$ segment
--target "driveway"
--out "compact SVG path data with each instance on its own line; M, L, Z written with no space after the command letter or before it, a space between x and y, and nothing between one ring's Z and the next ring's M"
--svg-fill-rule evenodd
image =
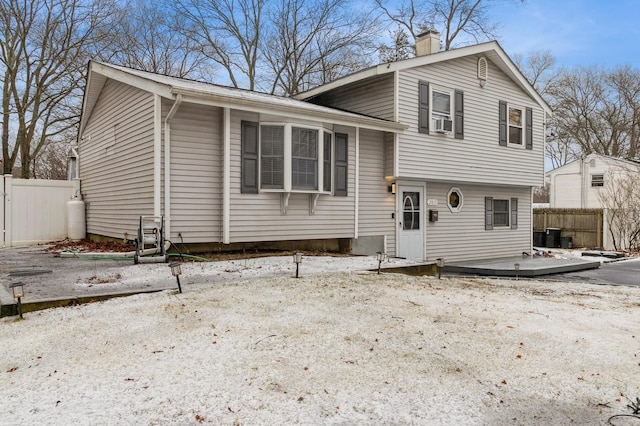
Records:
M69 299L99 296L113 291L107 284L117 281L127 268L134 268L132 261L114 260L90 260L56 257L54 253L48 252L41 245L32 247L6 248L0 248L0 305L8 305L14 303L9 284L19 282L24 284L26 302L63 299ZM175 281L170 275L167 268L166 278L151 283L147 283L143 285L120 283L117 293L125 293L164 289L174 286Z
M556 278L563 281L584 282L592 284L611 285L617 285L640 286L640 259L633 259L615 262L605 263L598 269L588 270L557 275Z

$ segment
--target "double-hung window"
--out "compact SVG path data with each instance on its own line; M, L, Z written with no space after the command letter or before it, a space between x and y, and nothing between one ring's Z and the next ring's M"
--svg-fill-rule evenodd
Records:
M533 112L532 108L524 108L512 105L504 101L499 101L499 145L504 146L522 147L529 150L533 149Z
M594 187L603 187L604 185L604 175L602 174L593 174L595 175L591 175L591 186Z
M318 190L318 137L319 131L316 129L312 129L296 127L292 127L292 189L305 189Z
M264 125L260 127L260 152L261 188L266 189L284 189L284 126L272 125Z
M457 139L464 139L464 93L459 90L453 90L444 88L434 87L427 82L419 80L418 130L419 132L429 134L453 135Z
M508 133L508 143L516 145L523 145L523 110L519 108L509 106L508 111L508 124L509 128Z
M337 196L346 196L348 151L347 144L347 135L335 133L322 128L305 126L286 123L258 123L243 121L241 127L242 165L241 192L246 193L256 193L260 191L331 193Z
M431 93L432 99L432 121L434 124L438 122L438 120L451 120L451 108L452 102L451 98L451 94L452 93L434 89ZM438 129L435 126L434 129Z

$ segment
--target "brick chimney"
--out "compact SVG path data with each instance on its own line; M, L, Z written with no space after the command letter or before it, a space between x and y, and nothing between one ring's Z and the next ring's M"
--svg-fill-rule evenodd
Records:
M438 31L432 29L420 34L416 38L416 56L422 56L440 52L440 35Z

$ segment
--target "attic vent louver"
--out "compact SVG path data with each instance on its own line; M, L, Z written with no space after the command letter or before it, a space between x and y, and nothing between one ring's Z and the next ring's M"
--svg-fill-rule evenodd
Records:
M477 66L477 77L479 80L481 88L482 86L483 88L488 78L488 65L487 60L485 57L481 57L478 59Z

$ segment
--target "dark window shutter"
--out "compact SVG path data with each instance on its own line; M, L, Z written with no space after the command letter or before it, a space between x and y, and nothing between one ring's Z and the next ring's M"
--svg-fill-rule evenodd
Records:
M419 127L418 129L420 133L429 133L429 83L424 81L419 81Z
M532 150L532 145L533 139L532 141L533 133L532 129L533 121L533 115L532 108L526 108L525 123L526 132L525 133L525 144L527 150Z
M493 198L491 197L485 197L485 230L492 230L493 228Z
M348 137L346 134L335 133L335 174L334 179L335 187L334 196L348 196Z
M456 90L455 93L455 139L464 139L464 95L462 91Z
M323 147L323 157L324 155L323 164L323 191L330 192L332 179L331 172L332 158L331 160L332 144L332 136L329 132L324 132Z
M245 121L241 121L241 193L258 193L258 123Z
M507 146L507 132L508 128L507 123L507 104L503 101L499 101L499 146Z
M517 229L518 225L518 199L516 198L511 198L511 229Z

